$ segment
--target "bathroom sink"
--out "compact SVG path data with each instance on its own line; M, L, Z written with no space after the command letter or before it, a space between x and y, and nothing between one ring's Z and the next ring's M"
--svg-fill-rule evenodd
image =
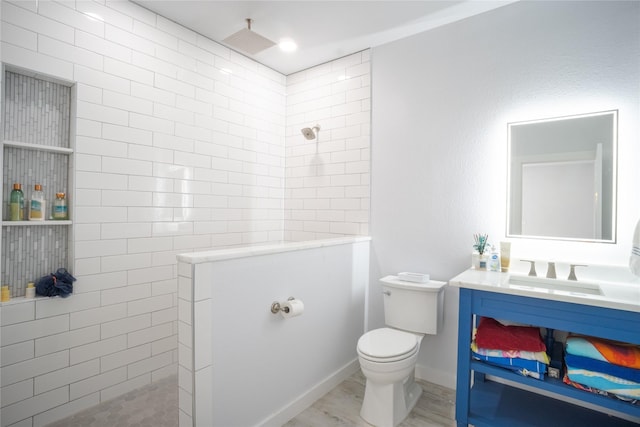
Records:
M589 266L589 275L574 281L527 276L525 272L498 273L469 269L448 281L451 286L490 292L495 292L524 297L530 297L629 311L640 313L640 278L632 276L627 266Z
M564 280L560 279L552 279L537 277L510 275L508 282L509 286L518 289L535 290L543 292L566 293L577 295L581 294L598 295L603 295L603 291L599 284L588 282Z

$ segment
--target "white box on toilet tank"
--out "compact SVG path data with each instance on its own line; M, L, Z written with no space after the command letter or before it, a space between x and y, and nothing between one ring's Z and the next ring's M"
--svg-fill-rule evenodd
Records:
M380 279L383 289L385 320L385 324L390 327L413 332L427 334L437 334L443 319L443 303L445 282L431 280L426 283L418 283L399 280L397 276L387 276Z

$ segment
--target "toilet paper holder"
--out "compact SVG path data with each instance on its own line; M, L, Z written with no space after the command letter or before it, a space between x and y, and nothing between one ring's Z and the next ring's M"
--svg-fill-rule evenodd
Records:
M280 302L274 301L271 306L271 311L273 314L277 314L278 312L283 311L286 313L290 312L288 307L281 307L281 306ZM287 301L292 301L296 299L293 297L289 297Z

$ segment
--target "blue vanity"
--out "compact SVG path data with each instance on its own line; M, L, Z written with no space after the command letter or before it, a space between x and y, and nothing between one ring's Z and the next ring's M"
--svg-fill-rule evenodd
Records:
M570 283L558 280L524 278L508 273L468 270L449 281L450 285L460 288L456 405L457 427L466 427L471 424L477 427L524 426L564 427L569 426L612 426L621 427L640 425L640 405L627 402L577 389L547 376L543 381L523 376L471 358L470 345L475 322L482 316L511 321L557 330L611 339L640 345L640 285L636 283Z

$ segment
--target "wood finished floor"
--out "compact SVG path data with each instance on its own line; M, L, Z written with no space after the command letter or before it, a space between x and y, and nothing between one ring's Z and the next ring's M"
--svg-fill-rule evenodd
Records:
M321 427L328 426L351 427L371 427L359 415L364 393L366 380L360 371L358 371L285 425L283 427ZM432 383L418 380L423 390L422 395L410 414L398 427L455 427L455 391Z
M128 393L120 397L88 409L71 417L52 423L49 427L178 427L178 398L177 377L173 376ZM285 425L284 427L370 427L359 415L365 388L365 379L359 370ZM455 395L454 391L428 382L418 381L423 389L422 395L411 414L400 426L405 427L454 427L454 405Z

